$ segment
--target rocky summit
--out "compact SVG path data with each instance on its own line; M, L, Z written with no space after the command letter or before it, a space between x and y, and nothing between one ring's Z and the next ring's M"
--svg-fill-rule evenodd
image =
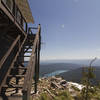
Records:
M74 98L78 98L77 97L80 93L80 92L84 86L80 84L71 82L67 82L67 81L58 76L52 76L54 77L43 78L39 79L38 87L38 91L37 94L33 94L32 93L33 97L32 96L33 100L75 100L73 99L77 100Z

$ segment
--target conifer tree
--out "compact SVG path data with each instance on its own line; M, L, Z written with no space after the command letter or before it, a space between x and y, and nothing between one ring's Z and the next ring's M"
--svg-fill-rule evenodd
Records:
M95 78L94 69L92 66L92 64L96 59L97 58L93 59L90 63L89 67L83 67L82 69L82 73L83 79L82 77L82 82L85 87L82 89L82 94L81 92L82 96L82 99L85 100L90 100L89 92L94 88L91 88L92 85L91 80L93 80Z

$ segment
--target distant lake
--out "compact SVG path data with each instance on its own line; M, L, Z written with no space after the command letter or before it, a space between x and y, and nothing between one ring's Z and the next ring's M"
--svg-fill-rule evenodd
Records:
M43 77L49 77L58 75L65 72L68 72L68 70L57 70L59 71L55 71L51 73L46 74L45 73Z

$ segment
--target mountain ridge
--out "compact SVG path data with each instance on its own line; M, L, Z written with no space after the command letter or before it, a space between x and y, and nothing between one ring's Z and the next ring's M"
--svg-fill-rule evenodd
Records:
M81 83L82 79L82 67L80 68L74 69L67 72L62 73L58 76L64 77L63 78L68 81L78 82L76 83ZM95 66L94 68L93 66L94 70L95 78L93 80L93 84L97 85L100 81L100 76L99 78L100 74L100 67L99 66Z

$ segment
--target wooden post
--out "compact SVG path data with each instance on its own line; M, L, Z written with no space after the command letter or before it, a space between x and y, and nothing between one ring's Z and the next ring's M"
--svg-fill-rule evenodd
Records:
M36 55L35 60L35 93L37 93L37 66L38 68L37 63L37 55L38 57L37 52L37 46L36 48L36 52L35 50Z
M38 51L38 78L39 80L39 76L40 64L40 56L41 44L41 25L39 23L39 38Z
M25 21L26 26L26 30L25 30L27 34L28 30L28 26L26 22Z
M38 46L38 51L37 49L38 53L37 59L38 57L37 62L37 78L39 81L39 76L40 64L40 50Z
M41 30L40 23L38 27L39 31L38 30L39 34L38 32L39 36L39 40L37 44L36 51L36 60L35 73L35 93L37 93L37 85L39 78L39 73L40 61L40 51L41 39L41 35L40 34Z
M28 100L27 97L27 91L23 91L23 100Z

